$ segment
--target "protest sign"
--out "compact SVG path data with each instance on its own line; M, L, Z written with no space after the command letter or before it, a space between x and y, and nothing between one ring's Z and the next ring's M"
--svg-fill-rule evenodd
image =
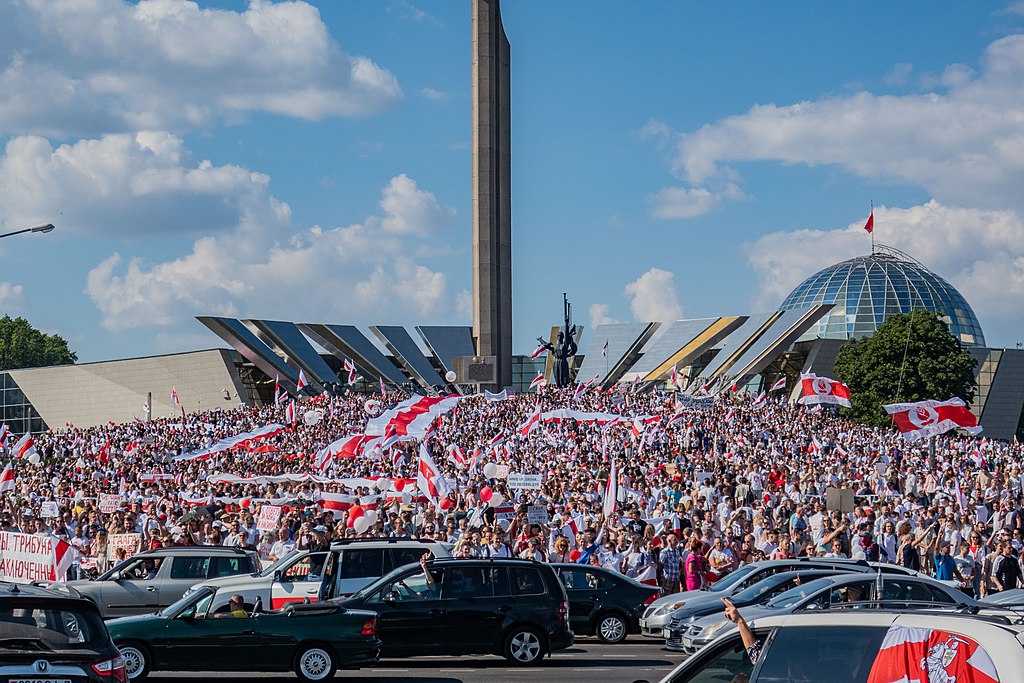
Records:
M542 474L537 474L509 473L507 480L509 488L519 489L540 490L542 483Z
M281 506L269 505L263 505L260 510L259 516L257 520L257 529L261 531L272 531L276 530L282 511Z
M101 493L99 496L99 508L101 513L108 514L112 513L119 509L122 499L120 495L116 494L107 494Z
M510 467L507 465L497 465L495 473L495 479L507 479L509 475Z
M828 487L826 490L826 509L830 511L838 511L844 513L852 512L854 508L854 491L849 488Z
M59 516L59 507L57 501L44 501L41 506L40 516L44 518L54 518Z
M67 570L74 555L69 544L55 537L11 532L0 532L0 581L26 584L36 581L62 581L66 579Z
M541 525L549 523L548 511L546 507L542 506L529 506L527 510L527 520L530 525L536 524Z
M124 533L122 534L111 534L108 538L110 556L115 560L120 557L117 552L121 548L124 552L124 557L126 558L138 553L141 547L141 534L135 533Z

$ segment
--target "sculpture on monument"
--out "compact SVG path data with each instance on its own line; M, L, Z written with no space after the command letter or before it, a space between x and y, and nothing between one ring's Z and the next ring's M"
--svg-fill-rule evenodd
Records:
M563 301L564 321L563 330L558 332L556 344L552 344L540 337L537 338L541 345L553 355L553 379L555 386L560 387L569 386L573 380L570 373L569 362L577 353L578 347L575 341L576 327L571 324L571 305L568 301L566 296L563 292Z

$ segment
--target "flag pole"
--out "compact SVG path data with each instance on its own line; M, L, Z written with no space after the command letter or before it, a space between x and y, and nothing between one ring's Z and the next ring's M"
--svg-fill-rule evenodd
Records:
M872 229L870 233L871 239L871 254L873 255L875 252L874 227L872 222ZM870 213L869 215L873 216L873 200L870 200Z

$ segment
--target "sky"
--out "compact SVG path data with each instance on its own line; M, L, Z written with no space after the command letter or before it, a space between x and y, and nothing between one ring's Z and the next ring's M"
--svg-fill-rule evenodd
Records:
M65 337L83 362L224 346L194 315L356 324L471 324L471 36L469 0L342 0L318 2L124 0L0 0L0 233L52 222L56 231L0 239L0 310ZM773 311L793 287L818 269L871 250L863 225L873 204L877 241L907 252L957 287L973 306L991 346L1015 346L1024 331L1024 2L820 3L520 0L501 7L511 50L514 351L529 354L536 338L561 321L561 293L568 292L578 324L599 324Z

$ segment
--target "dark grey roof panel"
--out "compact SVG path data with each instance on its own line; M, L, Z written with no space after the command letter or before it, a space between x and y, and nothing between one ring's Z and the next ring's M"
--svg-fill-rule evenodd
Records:
M370 329L402 365L409 374L426 388L445 383L404 327L398 326L370 325Z
M712 377L725 366L731 365L730 361L752 340L773 317L778 315L777 311L751 315L741 326L723 340L718 353L699 375L700 379L707 379Z
M640 373L646 375L653 371L692 341L719 319L717 318L706 318L702 319L679 320L669 323L661 336L650 343L643 351L643 357L628 370L632 373Z
M279 377L283 388L290 393L294 393L298 373L284 362L273 350L254 335L240 320L229 318L209 316L198 316L196 318L269 377Z
M290 322L262 320L250 320L254 325L272 339L286 354L291 364L300 366L308 375L307 379L323 384L328 383L339 383L339 379L294 323Z
M453 358L461 356L474 356L475 352L472 335L472 326L416 326L415 328L427 346L442 366L446 372L454 370Z
M999 360L981 417L980 423L988 437L1008 440L1013 439L1024 407L1024 349L1002 349Z
M748 377L760 372L772 362L780 353L784 351L833 307L830 303L825 305L807 306L784 311L758 339L743 354L730 369L730 374L734 377Z
M590 382L596 375L603 384L610 375L616 374L618 366L624 361L635 361L637 352L656 327L656 323L633 323L631 324L607 324L597 326L591 336L591 341L577 375L577 380L583 383ZM606 340L608 344L607 356L601 354Z
M374 377L383 377L387 382L397 385L407 384L409 380L372 342L353 325L315 324L299 324L299 328L311 338L339 359L351 359L359 369Z

